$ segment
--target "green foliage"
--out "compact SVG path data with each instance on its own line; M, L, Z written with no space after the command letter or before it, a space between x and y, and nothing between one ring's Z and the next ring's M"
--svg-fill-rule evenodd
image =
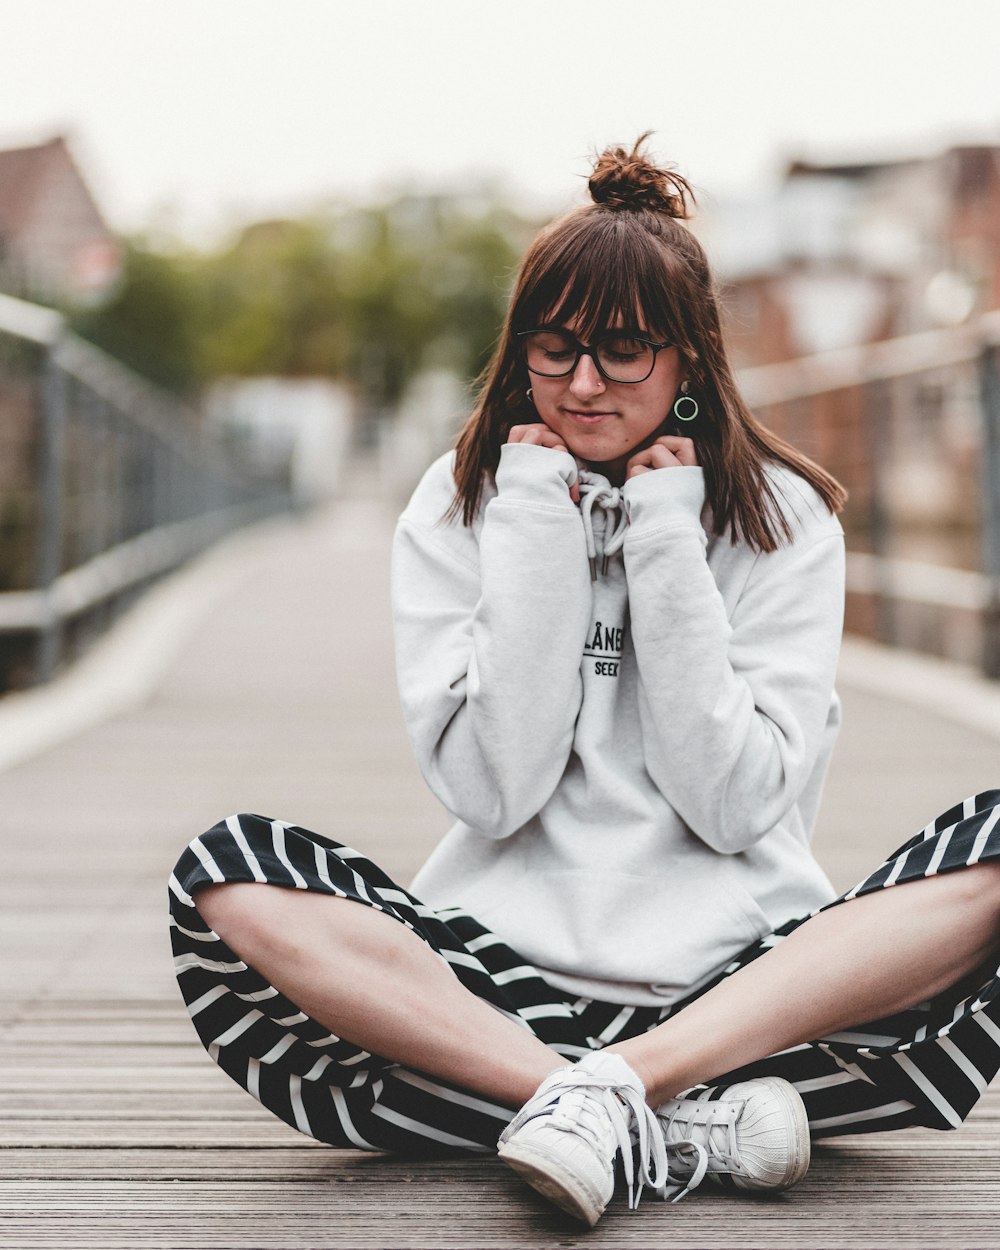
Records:
M404 195L375 206L334 208L302 219L262 222L249 226L232 242L213 251L164 254L135 241L129 246L124 280L116 297L106 307L77 314L73 323L82 334L159 383L181 392L226 375L328 376L352 382L373 410L396 402L411 377L424 365L447 366L469 379L485 364L503 315L513 271L526 237L526 225L495 193L471 197Z
M69 311L71 328L154 382L174 391L187 392L201 380L198 339L200 329L196 276L186 256L163 256L133 241L126 248L122 278L111 300L99 308Z
M344 358L340 269L342 259L330 248L324 223L306 220L259 223L246 229L235 243L203 258L200 273L202 303L201 368L204 376L271 374L284 375L337 375L342 372Z

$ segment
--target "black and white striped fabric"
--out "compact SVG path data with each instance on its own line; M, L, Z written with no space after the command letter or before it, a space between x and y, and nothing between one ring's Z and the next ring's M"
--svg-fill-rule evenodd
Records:
M460 909L434 912L399 887L359 852L287 822L242 814L219 824L187 847L170 879L173 948L180 987L199 1036L213 1058L230 1076L290 1125L333 1146L412 1153L491 1149L513 1112L456 1087L389 1062L329 1033L242 961L207 927L192 902L197 891L211 883L253 881L347 897L393 916L437 950L466 988L524 1026L569 1060L650 1029L692 999L668 1008L630 1007L562 996L501 940ZM918 1126L957 1128L1000 1066L1000 970L962 982L920 1007L797 1047L718 1077L719 1083L770 1073L792 1080L805 1102L815 1137ZM1000 858L1000 790L969 798L938 818L832 906L859 895ZM773 947L807 918L803 916L750 946L715 978L719 981Z

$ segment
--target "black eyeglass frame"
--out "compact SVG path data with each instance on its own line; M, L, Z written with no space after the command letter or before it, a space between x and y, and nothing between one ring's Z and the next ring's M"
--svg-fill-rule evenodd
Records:
M590 357L602 378L609 382L624 385L638 384L648 379L654 370L659 351L675 345L668 342L659 343L626 328L607 332L589 346L585 346L573 335L560 326L542 326L516 332L516 337L520 340L525 357L525 365L528 371L540 377L559 378L571 375L578 366L581 356L585 355ZM632 338L653 349L653 357L648 373L641 378L626 380L615 378L608 374L596 354L599 346L609 339L623 336ZM575 345L576 355L570 367L559 374L544 373L533 369L527 363L527 336L546 332L560 334Z

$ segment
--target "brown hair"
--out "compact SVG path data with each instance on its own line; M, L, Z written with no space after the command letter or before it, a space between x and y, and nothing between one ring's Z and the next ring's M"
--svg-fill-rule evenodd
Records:
M700 407L694 435L716 534L730 532L733 543L741 539L757 551L772 551L792 533L764 469L768 462L784 465L810 482L832 513L841 510L847 494L833 477L755 421L739 394L722 341L716 292L704 250L684 223L695 198L688 182L672 169L657 167L642 154L643 134L631 150L608 148L599 156L588 184L593 203L572 211L540 231L522 263L494 357L483 373L477 405L459 436L455 468L456 495L449 513L471 524L478 510L485 474L495 475L502 446L512 426L538 420L526 393L529 382L516 331L575 319L575 331L584 341L595 332L618 324L639 325L675 346L685 364L690 388Z

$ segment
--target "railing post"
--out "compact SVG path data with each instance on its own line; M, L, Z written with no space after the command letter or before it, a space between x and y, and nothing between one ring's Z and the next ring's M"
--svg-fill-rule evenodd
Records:
M875 621L877 640L893 647L897 642L897 622L896 605L890 582L890 564L892 530L886 488L886 469L890 461L892 414L896 394L887 380L869 378L864 382L862 394L862 418L864 422L870 474L870 491L868 516L870 546L875 562Z
M983 621L982 671L988 678L1000 680L1000 346L991 342L983 349L980 359L980 384L983 432L981 495L982 567L988 586L988 596Z
M39 516L36 584L46 597L46 618L40 633L36 658L36 680L40 683L50 680L58 665L61 640L61 621L50 593L61 571L63 516L63 482L67 404L67 377L56 359L56 344L52 344L45 353L40 390L41 426L39 476Z

